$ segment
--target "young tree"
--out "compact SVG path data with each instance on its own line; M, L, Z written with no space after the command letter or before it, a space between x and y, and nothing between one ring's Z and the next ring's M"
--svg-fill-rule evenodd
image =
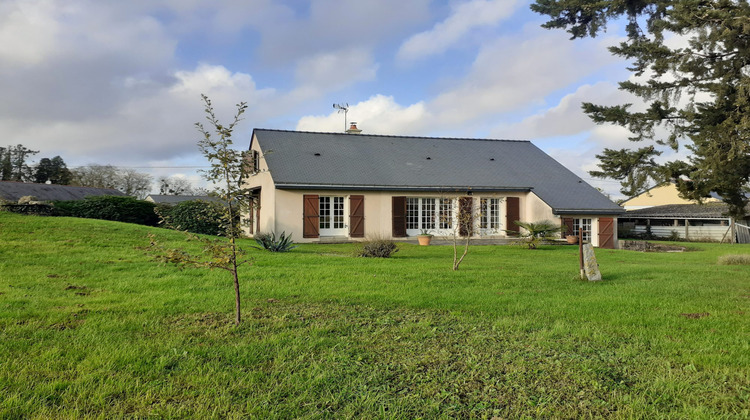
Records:
M446 228L450 230L452 238L453 252L453 259L452 270L455 271L459 270L461 264L467 255L470 247L472 238L478 229L485 232L497 231L499 228L499 220L497 228L486 223L487 209L483 206L488 204L485 200L470 196L466 196L455 199L448 199L442 198L439 200L441 207L445 202L449 202L452 208L452 212L441 212L440 220L441 228ZM496 205L499 206L502 199L496 198ZM462 245L462 250L459 255L460 242Z
M241 306L238 268L247 261L241 259L245 252L237 245L236 240L241 234L241 228L238 221L240 212L248 206L247 195L249 191L242 184L246 161L244 153L232 148L232 135L235 127L241 120L247 106L244 102L237 105L237 112L232 122L228 125L222 125L216 116L210 100L207 96L201 95L209 127L207 128L201 123L195 124L202 137L198 144L199 148L210 164L210 169L203 171L204 178L215 186L214 193L223 203L224 238L218 239L200 238L196 236L190 237L202 242L204 246L202 255L195 255L181 249L163 249L151 235L151 249L156 251L159 260L180 265L213 269L218 268L229 272L232 277L235 294L235 324L241 324Z
M594 37L605 28L608 21L623 18L627 21L627 39L617 46L609 47L612 54L631 60L634 78L620 83L620 88L642 99L647 104L644 111L630 111L631 103L607 107L584 102L583 109L596 123L613 123L625 127L633 133L631 140L652 142L657 146L675 149L682 143L692 154L688 162L661 165L667 175L678 181L678 188L684 197L699 200L713 190L722 196L732 217L743 217L750 197L746 195L750 170L750 77L747 64L750 60L750 4L745 0L738 1L708 0L699 2L683 0L652 0L648 1L612 0L593 2L582 0L535 0L531 9L550 18L543 26L547 28L564 28L575 38ZM669 38L680 39L685 42L667 43Z

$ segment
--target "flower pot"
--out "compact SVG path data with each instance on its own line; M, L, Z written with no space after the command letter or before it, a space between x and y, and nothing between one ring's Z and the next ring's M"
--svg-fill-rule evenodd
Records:
M577 244L579 241L578 236L567 235L566 238L568 244Z
M432 237L432 235L418 235L417 238L420 246L426 246L430 244Z

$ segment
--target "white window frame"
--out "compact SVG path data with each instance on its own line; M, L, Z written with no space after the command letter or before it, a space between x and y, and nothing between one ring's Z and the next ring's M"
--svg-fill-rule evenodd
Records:
M456 225L456 200L452 198L424 197L406 197L406 232L408 236L416 236L421 234L422 230L427 230L430 234L438 236L447 236L452 234L452 227ZM445 211L447 207L450 208L450 214L446 220L445 216Z
M318 205L319 211L319 236L348 236L347 214L348 210L348 197L344 196L320 196Z
M497 197L481 197L479 201L480 205L480 232L482 235L499 234L502 227L501 220L501 206L502 200Z
M591 243L592 236L593 230L593 218L573 218L573 235L578 235L580 228L583 228L583 234L582 241L585 242Z

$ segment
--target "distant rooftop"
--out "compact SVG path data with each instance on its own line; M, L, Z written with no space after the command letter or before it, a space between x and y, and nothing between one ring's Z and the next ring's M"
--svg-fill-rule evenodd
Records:
M101 196L105 195L116 196L125 196L125 194L114 189L72 186L34 183L27 183L8 181L0 181L0 199L12 202L17 202L21 197L28 196L33 196L39 201L54 201L81 200L89 196Z
M217 198L212 196L200 195L163 195L151 194L146 197L146 200L151 201L158 204L175 204L180 203L186 201L193 201L197 200L206 201L215 201L217 202L222 201Z

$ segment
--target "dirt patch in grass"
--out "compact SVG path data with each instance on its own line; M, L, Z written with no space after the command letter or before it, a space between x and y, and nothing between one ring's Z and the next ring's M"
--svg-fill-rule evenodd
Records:
M621 241L621 249L645 252L678 252L697 251L697 249L692 247L672 245L654 243L646 241Z
M707 317L711 314L706 312L704 313L685 313L679 314L682 316L689 319L698 319L702 318Z

